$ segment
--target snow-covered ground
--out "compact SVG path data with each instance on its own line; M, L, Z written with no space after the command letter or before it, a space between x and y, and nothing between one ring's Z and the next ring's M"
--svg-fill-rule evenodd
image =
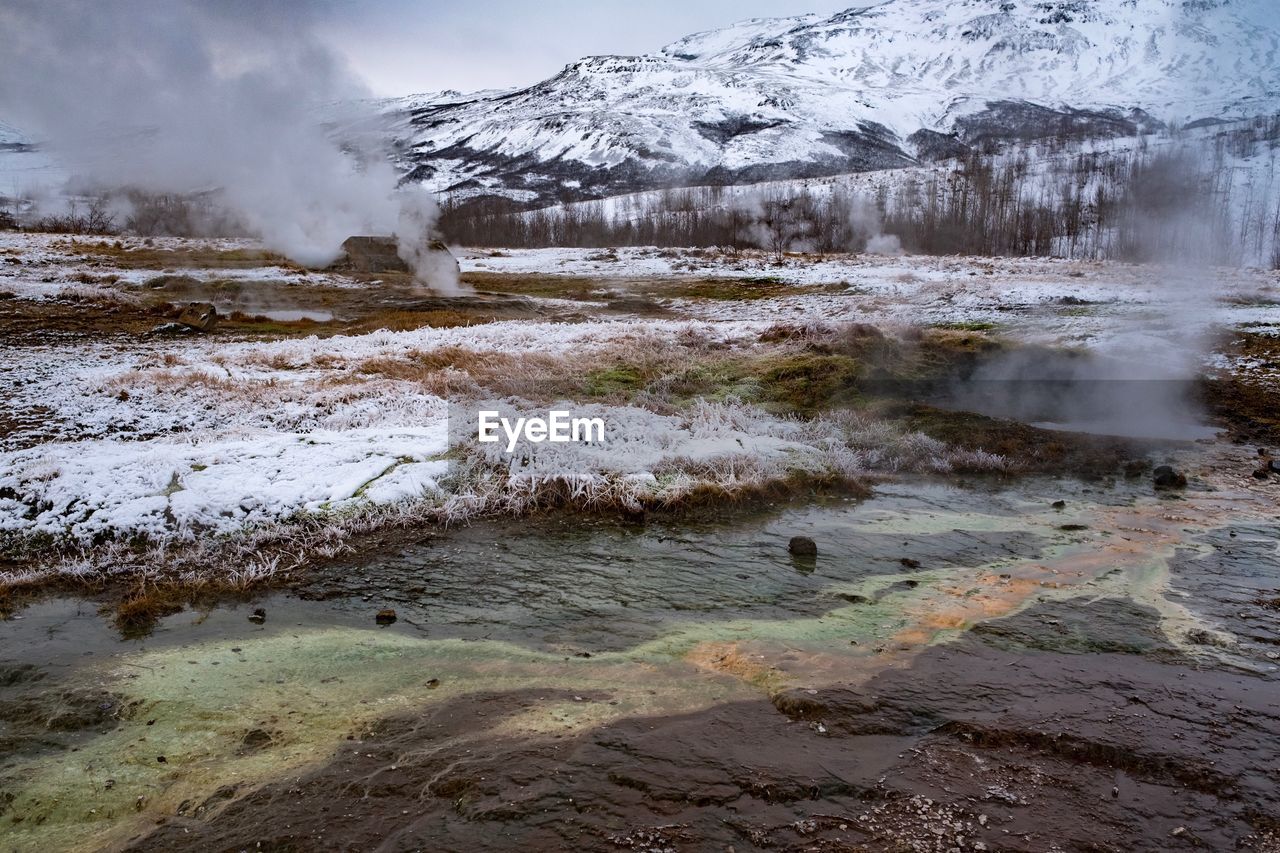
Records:
M543 446L516 462L485 452L465 460L471 473L450 470L448 417L487 398L487 388L567 371L585 373L622 355L684 349L691 353L759 348L761 333L773 326L865 322L884 327L990 324L1011 337L1106 350L1179 371L1187 370L1188 345L1214 326L1280 326L1280 281L1270 272L1209 270L1193 272L1067 261L905 257L790 258L777 267L764 255L623 248L612 261L591 250L464 252L463 271L513 275L597 277L610 291L659 283L670 319L610 315L571 324L515 320L463 327L262 341L121 336L5 348L0 367L8 423L0 438L0 530L21 536L39 534L81 544L139 534L187 541L288 522L300 513L332 517L411 504L442 519L519 505L553 479L583 498L642 503L709 484L728 489L781 479L796 471L853 477L902 469L945 470L950 466L1000 467L999 458L960 457L933 441L857 420L801 423L728 402L674 414L626 405L584 405L612 424L608 448ZM111 261L70 252L57 237L0 234L0 288L21 301L44 302L84 274L112 275ZM682 297L680 287L709 279L768 279L783 292L768 299L741 300ZM124 269L135 277L85 285L127 294L144 271ZM548 402L512 395L489 402L523 412ZM236 271L248 281L280 282L275 267ZM503 471L501 487L477 480L474 466Z
M756 279L824 288L747 301L681 299L677 288L670 303L684 314L715 322L768 318L774 322L849 321L907 325L987 323L1019 338L1050 344L1106 348L1140 343L1134 335L1150 336L1147 345L1172 344L1179 348L1212 328L1275 323L1280 320L1280 272L1218 268L1180 268L1054 259L848 255L787 257L780 266L768 253L749 251L733 254L710 250L675 250L644 247L604 251L569 248L474 250L461 255L462 271L629 280Z

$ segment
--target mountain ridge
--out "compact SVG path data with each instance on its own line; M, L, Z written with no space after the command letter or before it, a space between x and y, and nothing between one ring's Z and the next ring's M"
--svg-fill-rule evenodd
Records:
M828 15L758 18L684 37L648 55L584 57L532 86L500 92L401 99L386 106L383 119L406 177L456 197L499 196L527 204L584 199L665 186L746 182L899 167L1013 140L1138 134L1168 122L1267 114L1280 106L1275 70L1280 66L1280 30L1259 0L889 0Z

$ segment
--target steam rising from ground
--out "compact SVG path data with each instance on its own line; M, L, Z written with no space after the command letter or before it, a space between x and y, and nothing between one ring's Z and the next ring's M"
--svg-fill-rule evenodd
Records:
M1223 234L1194 161L1182 156L1155 157L1143 166L1127 196L1116 239L1124 242L1128 254L1145 262L1139 267L1159 299L1148 310L1133 314L1122 331L1088 355L1019 350L985 364L955 392L953 402L960 407L1030 421L1048 422L1058 428L1113 435L1185 440L1207 437L1215 430L1206 429L1197 381L1214 332L1206 323L1223 288L1209 259L1215 258ZM1105 311L1114 309L1084 305L1082 309Z
M4 114L41 142L77 176L79 186L95 190L127 187L152 193L185 194L216 190L218 201L271 248L300 263L319 267L336 260L348 235L398 231L403 206L410 207L413 230L399 229L411 258L421 252L431 232L436 210L429 199L397 192L398 175L381 151L341 150L322 125L323 120L350 122L353 105L370 95L359 80L314 33L319 5L295 0L266 3L243 0L7 0L0 12L0 101Z

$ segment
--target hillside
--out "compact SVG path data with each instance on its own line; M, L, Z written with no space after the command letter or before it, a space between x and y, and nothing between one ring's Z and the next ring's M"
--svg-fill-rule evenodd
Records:
M1280 32L1265 0L962 0L890 0L833 15L752 20L719 30L688 36L650 55L590 57L571 64L554 77L524 89L468 96L452 93L386 102L384 119L407 177L458 197L496 195L522 202L570 201L675 185L748 183L910 166L1012 141L1122 137L1167 126L1272 113L1280 102L1274 69L1280 52Z

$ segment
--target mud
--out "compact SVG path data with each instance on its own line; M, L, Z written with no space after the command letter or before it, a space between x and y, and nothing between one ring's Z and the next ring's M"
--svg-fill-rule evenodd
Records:
M795 691L678 717L623 720L570 739L483 737L513 715L554 697L540 690L473 696L426 712L383 720L319 769L228 802L208 802L200 820L174 816L128 849L365 849L376 839L380 849L475 850L525 849L946 850L1073 850L1264 849L1280 803L1274 773L1280 717L1275 679L1195 667L1161 639L1156 613L1111 599L1039 606L921 655L908 669L888 671L859 687Z

